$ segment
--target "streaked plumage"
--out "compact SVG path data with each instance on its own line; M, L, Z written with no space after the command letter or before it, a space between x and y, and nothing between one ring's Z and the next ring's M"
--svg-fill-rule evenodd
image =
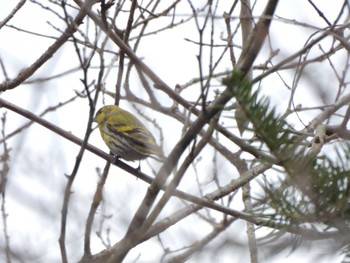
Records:
M133 115L130 112L126 111L115 105L109 105L103 107L97 111L94 120L98 125L102 138L112 153L118 157L130 161L139 160L153 155L156 156L162 156L161 151L154 138L144 125Z

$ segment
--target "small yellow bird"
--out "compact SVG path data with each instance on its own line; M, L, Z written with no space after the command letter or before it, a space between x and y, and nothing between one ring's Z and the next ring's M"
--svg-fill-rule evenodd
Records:
M131 113L115 105L109 105L103 107L97 111L93 121L97 122L102 138L112 153L118 157L128 161L140 160L150 156L156 159L154 156L164 159L164 157L160 148L157 144L154 138L147 128Z

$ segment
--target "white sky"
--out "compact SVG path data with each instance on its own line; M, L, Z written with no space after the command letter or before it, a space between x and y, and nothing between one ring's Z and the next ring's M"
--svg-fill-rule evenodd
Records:
M11 244L15 250L24 242L35 245L39 250L29 252L41 254L40 262L56 262L59 257L58 245L60 212L65 181L64 174L71 173L79 147L61 138L42 127L34 125L21 135L8 141L11 150L11 168L7 192L6 207L8 216L8 228L11 239ZM141 45L138 54L167 83L172 87L185 83L198 74L196 55L197 47L184 39L199 39L197 34L192 27L180 27L179 29L147 38ZM54 105L73 96L76 90L81 91L83 88L79 79L83 76L78 72L53 81L44 82L42 86L24 85L1 94L3 98L35 113L39 114L50 105ZM26 68L51 44L52 40L30 35L4 26L0 31L0 56L6 64L7 73L12 78L22 69ZM113 214L113 219L129 221L126 215L131 216L138 206L147 188L146 184L124 173L119 169L113 166L105 188L107 213ZM91 200L98 179L95 171L96 167L103 168L105 162L87 151L74 185L69 216L76 224L84 225ZM46 116L46 119L82 138L85 131L88 114L88 100L79 98L74 103ZM10 23L20 28L54 36L59 35L47 22L57 25L57 18L44 12L37 6L28 2ZM288 25L283 22L272 22L273 48L280 48L281 56L288 56L305 44L310 32L300 30L300 26ZM327 26L314 12L306 0L287 1L281 0L276 13L283 18L293 19L319 27ZM76 57L71 45L66 45L40 70L34 74L33 79L50 76L76 67ZM73 259L80 259L82 250L81 240L84 228L68 224L67 248L79 248L78 252L68 251ZM281 82L272 80L271 86L262 88L264 94L271 95L272 102L281 110L285 109L287 89L283 91ZM170 150L181 134L176 132L182 128L178 123L167 125L168 119L156 113L165 132L166 144L166 149ZM274 259L269 259L265 262L309 262L310 256L321 251L302 251L289 254L287 250ZM337 0L321 0L315 2L332 22L343 1ZM301 102L311 106L319 105L321 101L314 101L313 87L302 86L299 90L303 96L296 96ZM6 127L8 133L28 121L14 113L8 112ZM12 0L1 0L0 21L6 16L17 2ZM130 253L129 260L136 258L139 253L145 254L153 246L158 248L158 243L141 245ZM91 135L90 143L107 151L97 131ZM184 227L174 231L194 240L200 237L199 233L189 235L191 228ZM217 262L232 262L232 252L227 250ZM171 248L174 243L182 247L181 237L174 235L172 240L166 240ZM101 242L95 236L93 244L93 253L103 249ZM339 262L339 258L332 255L318 260L318 262ZM125 232L116 228L111 243L116 242ZM112 91L115 79L113 71L107 81L107 88ZM144 160L142 167L143 172L151 174L150 168ZM210 227L204 223L199 223L204 233L210 232ZM269 55L263 51L257 60L262 63ZM198 170L208 177L212 173L203 166ZM231 227L233 234L241 228L242 224ZM248 254L245 250L240 262L246 262ZM96 79L98 71L91 71L91 80ZM180 226L190 225L194 222L188 219ZM314 115L304 115L306 124ZM157 162L149 161L153 168L160 167ZM130 105L122 100L121 105L130 109ZM218 23L224 33L226 29L223 24ZM295 119L296 128L303 126ZM157 134L157 130L148 123L153 132ZM113 226L113 220L107 220L107 224ZM0 234L0 243L3 244L3 236ZM0 83L5 79L0 73ZM107 98L107 103L113 103L112 99ZM101 208L96 218L100 219ZM208 184L207 189L216 186ZM134 89L139 84L135 80ZM175 207L167 207L168 212ZM315 70L317 76L323 75ZM284 78L290 79L286 72ZM0 109L1 116L5 110ZM184 182L181 187L188 186ZM151 261L153 256L147 255ZM267 1L257 1L263 4ZM58 25L63 26L59 20ZM243 231L241 239L245 236Z

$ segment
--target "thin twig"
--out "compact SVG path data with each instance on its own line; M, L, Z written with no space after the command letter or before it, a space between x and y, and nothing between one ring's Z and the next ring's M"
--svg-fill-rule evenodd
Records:
M14 79L6 81L0 84L0 91L4 91L15 88L22 83L31 76L46 62L50 59L53 55L71 36L77 29L79 25L83 22L83 20L86 16L87 13L91 8L98 0L87 0L81 7L81 8L74 20L74 23L70 24L64 32L47 50L47 51L42 54L33 64L19 73Z
M21 0L11 12L4 20L0 22L0 29L10 21L14 16L24 5L26 1L27 0Z
M0 172L0 182L1 204L1 212L3 224L3 231L5 247L4 250L5 250L6 260L7 263L11 263L11 256L10 237L8 233L8 226L7 222L8 215L6 209L5 202L6 204L6 191L9 169L10 171L9 162L9 149L8 149L6 140L2 142L3 146L3 154L1 157L1 161L3 164L2 170ZM2 128L1 133L4 138L5 136L6 116L5 112L1 118Z

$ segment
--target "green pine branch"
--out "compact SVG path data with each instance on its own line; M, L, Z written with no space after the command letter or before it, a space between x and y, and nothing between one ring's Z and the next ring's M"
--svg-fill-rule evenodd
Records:
M294 136L290 131L287 123L276 114L275 109L270 107L269 100L265 97L259 98L258 91L253 91L251 81L247 78L239 70L234 70L229 78L224 80L224 84L231 88L232 95L240 106L246 116L252 124L256 135L259 139L265 143L272 153L279 157L281 152L293 143Z
M274 108L270 106L268 98L259 96L259 92L253 90L251 81L240 72L235 69L228 78L224 80L224 84L230 88L231 94L235 99L252 125L256 135L280 161L276 164L282 167L285 172L273 181L266 180L262 185L265 196L259 197L255 212L268 217L274 221L278 221L284 224L310 226L323 225L325 230L330 229L337 230L341 233L349 230L350 208L350 144L343 143L344 147L340 149L335 157L325 156L319 157L320 153L309 150L300 143L305 140L305 136L297 136L291 130L285 120L278 116Z

